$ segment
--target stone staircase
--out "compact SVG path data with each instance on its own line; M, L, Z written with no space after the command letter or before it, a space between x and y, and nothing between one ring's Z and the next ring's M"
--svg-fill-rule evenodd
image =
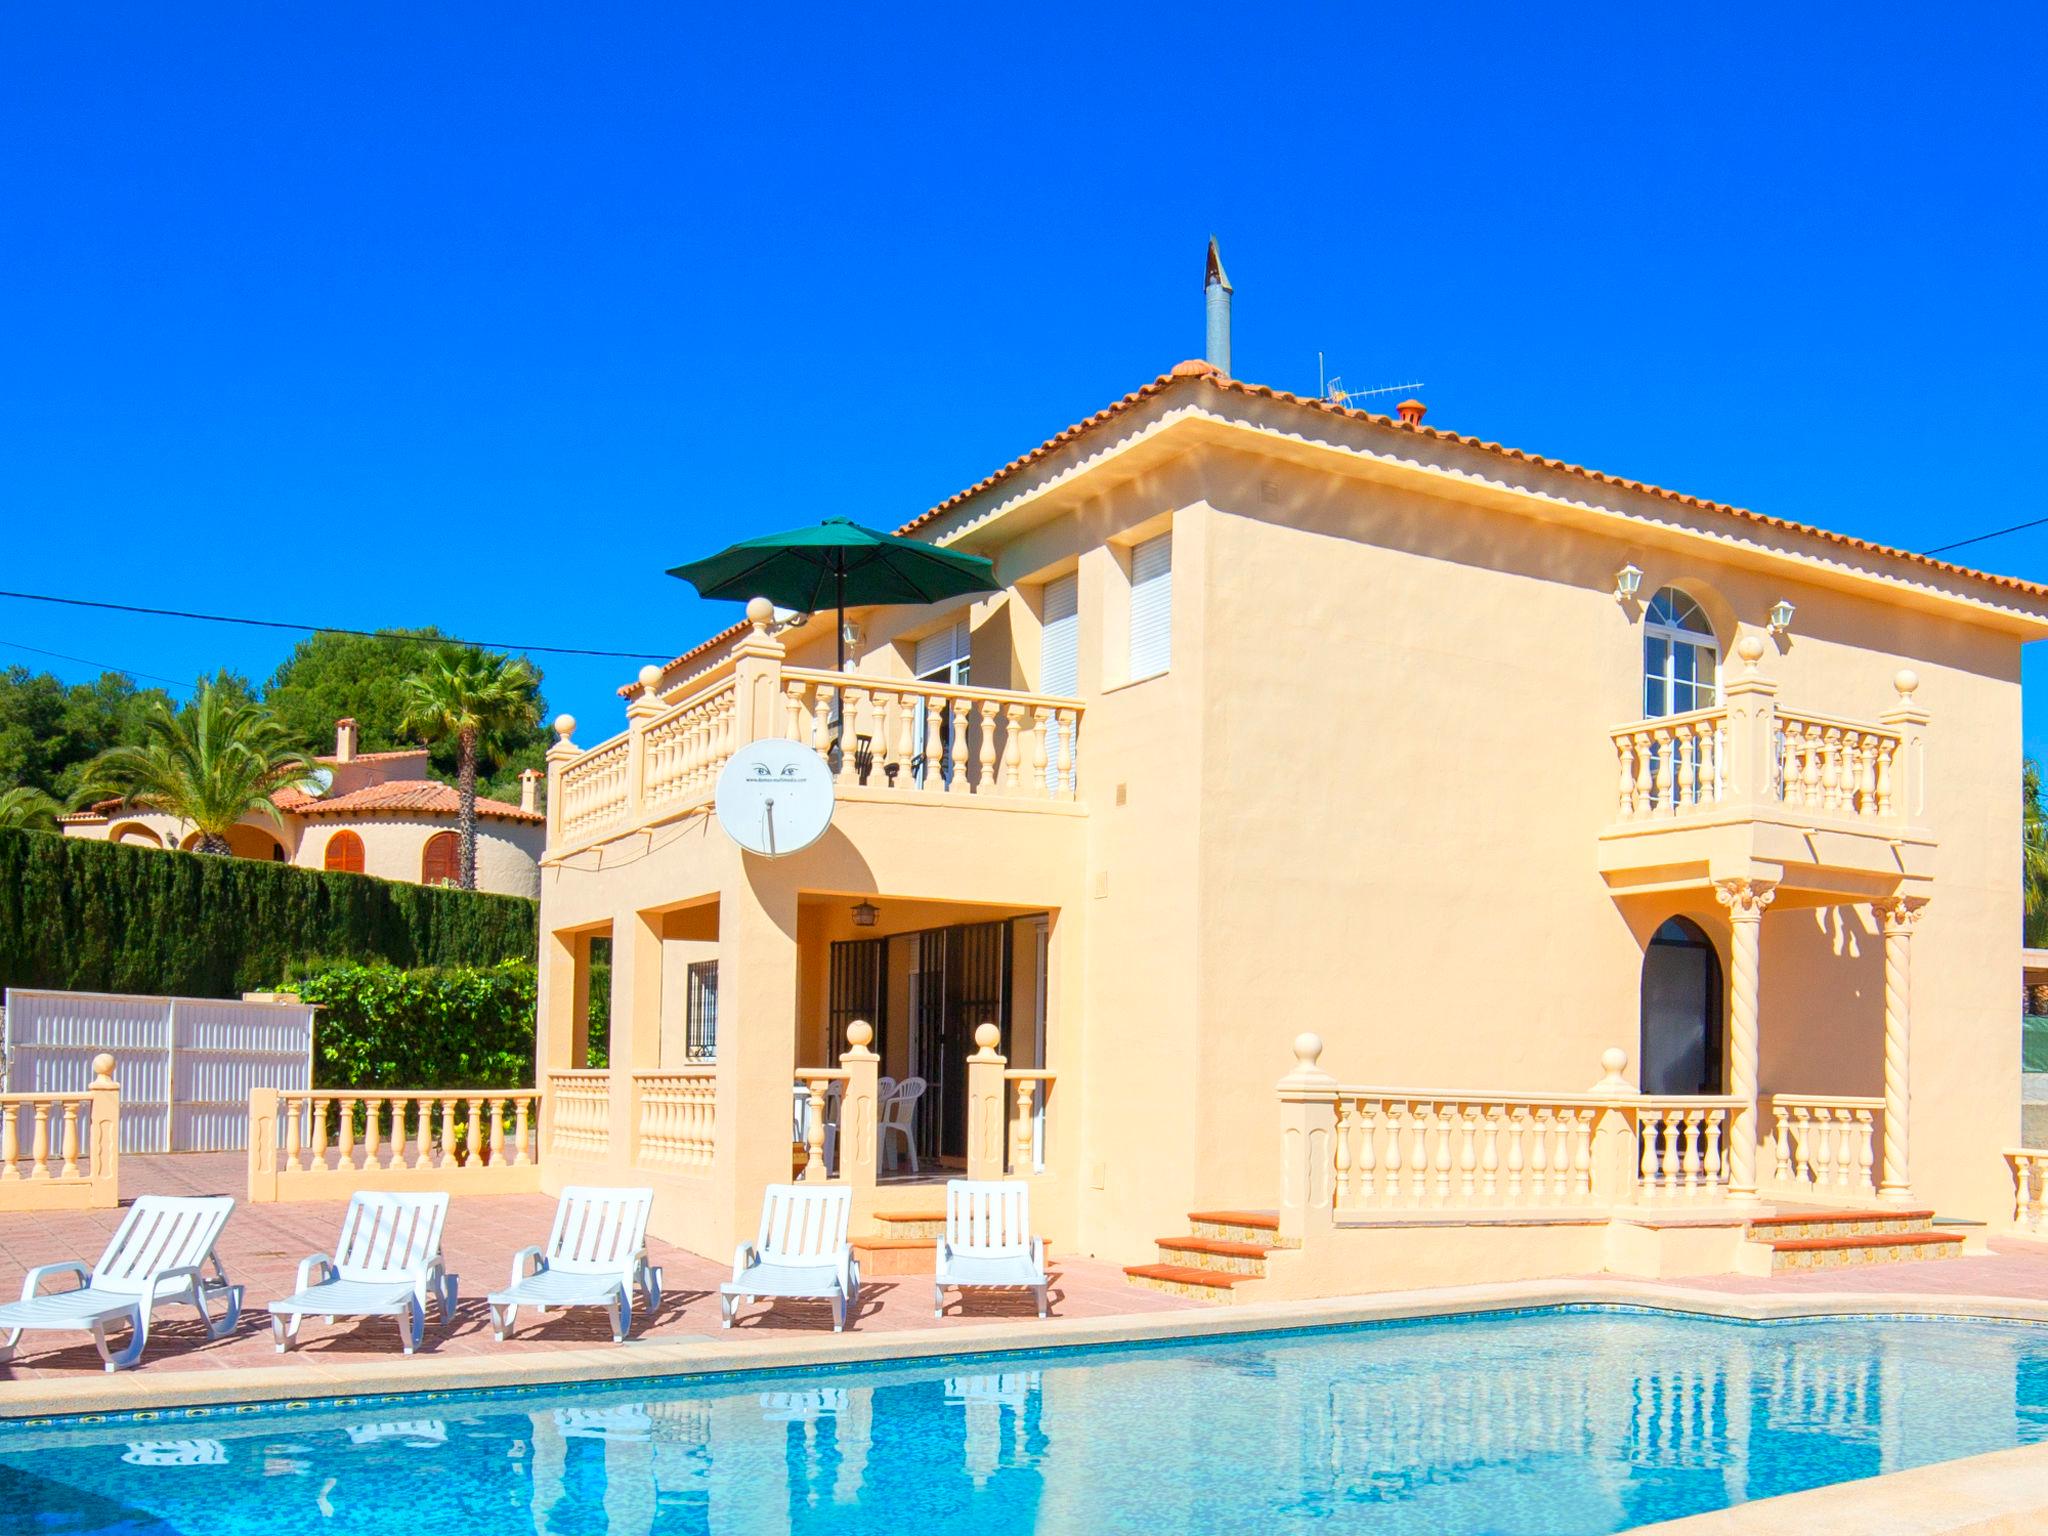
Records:
M1125 1267L1126 1279L1134 1285L1196 1300L1221 1303L1232 1301L1236 1286L1265 1277L1267 1256L1277 1249L1294 1246L1279 1239L1276 1211L1192 1211L1189 1236L1157 1238L1158 1262Z
M1740 1270L1752 1275L1780 1275L1851 1266L1951 1258L1962 1255L1966 1238L1959 1232L1934 1229L1932 1210L1786 1210L1747 1221Z

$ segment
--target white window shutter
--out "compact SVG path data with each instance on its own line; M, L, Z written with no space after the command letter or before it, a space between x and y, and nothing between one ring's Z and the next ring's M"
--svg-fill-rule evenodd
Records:
M1043 597L1043 626L1040 692L1058 697L1074 697L1078 691L1078 583L1076 574L1069 574L1046 583Z
M1130 556L1131 590L1130 613L1130 679L1136 680L1166 672L1171 665L1172 589L1171 533L1152 538L1133 547Z
M922 678L965 658L968 653L968 627L964 619L936 633L918 639L915 646L914 667L915 675Z

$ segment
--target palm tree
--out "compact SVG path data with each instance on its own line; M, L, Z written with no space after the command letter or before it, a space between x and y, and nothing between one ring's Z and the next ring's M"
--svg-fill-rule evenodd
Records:
M535 696L538 679L526 662L465 647L445 646L436 652L422 670L403 681L401 730L416 733L426 742L453 737L457 746L457 786L459 794L459 883L463 889L476 889L476 790L480 740L533 727L540 711Z
M59 803L43 791L29 786L15 786L0 792L0 829L58 831L57 818L61 810Z
M2040 766L2030 757L2023 759L2023 877L2025 942L2036 945L2048 936L2048 811L2042 804L2042 779Z
M197 851L221 856L232 852L226 833L251 812L262 812L282 830L286 824L271 795L307 777L316 765L268 711L233 690L202 682L190 703L181 711L154 699L138 718L139 741L105 751L86 767L82 796L117 795L127 804L143 805L189 821L198 832Z

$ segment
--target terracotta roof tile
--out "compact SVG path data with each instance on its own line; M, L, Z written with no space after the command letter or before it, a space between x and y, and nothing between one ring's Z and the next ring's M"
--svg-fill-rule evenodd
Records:
M287 804L284 795L297 795L297 791L281 791L276 798L280 808L301 816L349 815L383 811L404 811L454 815L459 811L459 793L454 786L431 780L396 780L317 800L301 796ZM545 819L541 813L523 811L519 806L480 796L475 803L480 816L539 823Z
M1694 496L1466 435L1229 378L1202 360L1189 360L1060 432L901 526L897 533L911 533L1018 474L1062 448L1176 386L1211 389L1307 409L1400 432L1453 443L1540 468L1784 531L1822 539L1846 548L1905 561L2031 597L2048 598L2048 586L1973 568L1792 520ZM664 672L704 655L740 637L748 627L742 622L722 631L668 662ZM637 682L618 689L620 696L631 697L640 690Z
M426 756L430 750L422 745L409 748L378 752L357 752L348 762L374 762ZM315 762L337 764L345 761L338 756L330 754L317 757Z

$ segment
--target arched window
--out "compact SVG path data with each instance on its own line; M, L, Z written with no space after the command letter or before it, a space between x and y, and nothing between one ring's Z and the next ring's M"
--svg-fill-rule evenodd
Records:
M343 830L332 834L325 845L324 866L327 871L362 873L365 866L364 845L359 835L351 831Z
M454 884L459 882L459 847L457 834L451 831L443 831L430 836L423 848L421 881L428 885Z
M1718 644L1705 614L1694 600L1676 588L1667 587L1655 593L1646 610L1644 630L1644 717L1656 718L1714 707L1718 702Z

